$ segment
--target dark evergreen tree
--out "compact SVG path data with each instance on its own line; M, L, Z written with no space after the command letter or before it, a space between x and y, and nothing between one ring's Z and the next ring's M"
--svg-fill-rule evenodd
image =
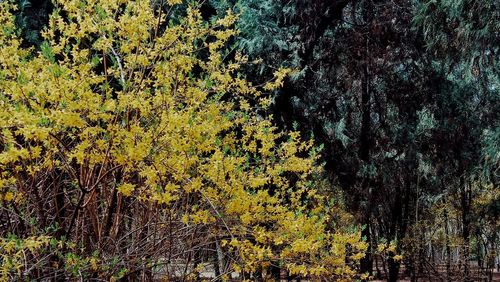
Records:
M275 96L274 114L284 127L296 125L325 145L324 155L328 170L334 181L344 189L351 211L357 214L359 222L365 225L364 233L368 241L375 243L378 238L401 241L407 234L409 227L425 219L427 209L445 194L459 195L462 218L462 237L466 242L470 236L471 180L478 176L478 171L487 172L489 182L498 183L498 158L492 157L499 148L493 144L498 140L498 50L499 10L495 1L399 1L395 3L391 1L211 1L221 12L232 5L242 13L239 26L242 32L239 45L254 58L262 58L264 63L260 68L247 70L250 77L253 72L265 72L281 65L297 68L298 72ZM395 281L399 268L398 263L389 259L389 280ZM372 258L369 252L361 267L366 271L372 271ZM407 260L409 270L416 272L419 262Z

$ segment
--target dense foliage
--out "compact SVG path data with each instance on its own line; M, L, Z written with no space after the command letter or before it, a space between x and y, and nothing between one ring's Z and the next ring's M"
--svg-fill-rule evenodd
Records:
M350 210L365 227L363 233L370 246L361 268L381 276L383 272L392 281L397 279L400 262L377 252L379 244L389 241L396 242L398 252L403 252L406 272L414 279L422 275L440 276L444 279L480 279L476 275L484 275L492 279L491 273L498 250L498 195L499 141L498 137L500 100L499 89L499 49L500 11L497 1L373 1L369 0L359 1L251 1L212 1L219 13L232 4L241 11L239 46L253 58L262 58L265 65L272 67L283 65L296 69L296 73L276 92L272 108L282 128L292 128L295 124L306 134L310 134L325 147L323 156L333 185L342 187ZM483 274L472 274L468 267L470 260L477 262ZM265 74L266 68L260 67L247 70L255 74ZM489 208L480 212L475 208L477 200ZM444 263L447 269L442 271L432 265ZM434 241L438 233L447 238L439 242Z
M156 279L162 276L196 280L196 274L214 260L218 278L228 279L232 272L241 273L242 278L271 275L273 269L286 269L292 275L350 280L357 275L356 264L364 254L365 245L356 229L331 228L335 216L330 216L330 206L318 187L321 168L317 165L318 151L312 141L303 141L298 132L278 130L265 112L271 100L258 89L270 91L280 86L288 70L278 69L273 79L256 88L236 73L242 64L247 63L247 57L237 53L231 61L225 60L224 47L236 31L230 28L236 18L231 12L209 24L203 20L197 6L176 7L182 1L167 1L166 8L175 12L165 14L163 6L151 6L148 1L87 1L57 1L38 50L24 46L16 34L12 5L1 3L0 63L1 127L0 181L2 210L1 273L2 280L24 277L43 278L99 278Z
M209 271L217 274L216 280L240 273L239 278L277 280L281 272L313 279L352 280L370 275L393 281L406 274L413 282L422 277L465 281L492 280L494 264L500 260L500 194L499 190L500 146L500 8L497 0L420 0L416 1L362 0L213 0L184 2L180 0L136 1L17 1L17 10L3 3L0 43L1 146L2 239L0 248L5 275L39 276L48 275L143 278L157 275L198 277ZM42 261L28 266L21 258L28 249L31 262Z

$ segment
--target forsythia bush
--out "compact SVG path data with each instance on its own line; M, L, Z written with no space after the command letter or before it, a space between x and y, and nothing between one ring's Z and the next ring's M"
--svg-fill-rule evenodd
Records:
M12 14L14 7L7 2L0 3L0 199L1 206L0 275L4 280L15 277L42 277L155 279L161 277L180 277L196 280L207 264L212 264L218 280L228 279L236 271L241 279L266 276L282 268L292 275L317 279L350 280L356 277L356 266L366 248L358 232L332 228L330 212L312 179L321 171L317 164L318 152L311 141L303 141L298 132L280 132L264 113L271 101L261 91L278 89L289 70L278 70L274 81L254 87L237 73L240 66L248 62L245 56L224 51L228 41L237 33L231 27L237 17L229 11L226 17L210 23L203 21L195 3L187 6L179 0L156 1L94 0L57 0L40 50L25 47L17 36Z

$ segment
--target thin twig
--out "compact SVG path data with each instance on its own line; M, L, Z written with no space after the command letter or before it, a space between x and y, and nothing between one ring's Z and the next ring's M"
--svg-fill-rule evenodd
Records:
M125 87L125 78L123 69L122 65L121 60L114 48L111 46L110 48L117 62L119 68L120 74L120 79L123 86Z

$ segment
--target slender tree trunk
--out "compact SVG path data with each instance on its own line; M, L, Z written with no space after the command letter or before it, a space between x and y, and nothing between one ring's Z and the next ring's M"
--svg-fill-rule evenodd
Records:
M461 176L460 186L461 190L461 197L462 219L462 236L463 240L462 253L462 259L464 264L463 277L463 281L470 281L469 256L470 231L469 206L469 202L468 191L467 186L464 179L464 176Z
M482 272L484 268L483 261L483 252L481 246L481 235L479 226L476 226L476 231L475 229L476 237L476 250L477 256L478 272L480 271Z
M358 154L364 165L368 165L370 158L370 152L371 142L370 138L371 130L371 95L369 71L369 67L368 62L369 58L368 49L368 37L366 40L365 53L361 68L362 77L361 82L361 103L362 115L360 137L360 145ZM364 178L362 181L363 190L368 192L367 200L369 204L365 211L364 220L363 224L367 227L362 231L362 235L367 239L369 245L367 254L361 261L361 272L367 272L372 275L373 264L372 249L373 250L370 226L371 216L371 187L369 187L368 179ZM364 13L369 12L364 9Z
M389 275L388 276L388 282L394 282L398 281L398 277L400 266L399 262L396 262L391 256L388 260Z
M360 143L359 156L365 166L368 164L370 151L371 112L370 100L371 96L370 92L367 63L365 62L363 67L362 92L361 98L362 118L362 122L360 136ZM367 208L366 207L363 223L366 227L362 232L362 236L364 236L368 242L369 245L367 254L361 261L361 272L367 272L372 274L373 263L372 250L373 248L371 234L371 205L369 203ZM366 200L370 203L371 199L371 188L369 184L369 180L365 178L362 181L363 191L366 191L368 195Z
M401 225L403 208L402 205L402 196L400 187L396 185L395 190L395 198L394 205L392 211L392 222L390 226L389 235L391 239L398 239L398 230ZM388 259L388 272L389 270L388 281L393 282L397 281L399 272L400 264L399 262L394 260L392 256L396 254L392 254Z
M444 225L445 233L445 241L446 247L445 245L446 251L446 273L447 281L450 282L451 280L451 252L449 234L449 229L448 222L449 224L448 212L446 208L444 210L445 227Z
M372 241L370 227L370 219L366 219L368 220L365 220L365 227L362 231L361 236L367 239L368 245L368 249L364 258L361 260L360 265L360 269L361 273L367 273L372 274L373 265L372 248Z

